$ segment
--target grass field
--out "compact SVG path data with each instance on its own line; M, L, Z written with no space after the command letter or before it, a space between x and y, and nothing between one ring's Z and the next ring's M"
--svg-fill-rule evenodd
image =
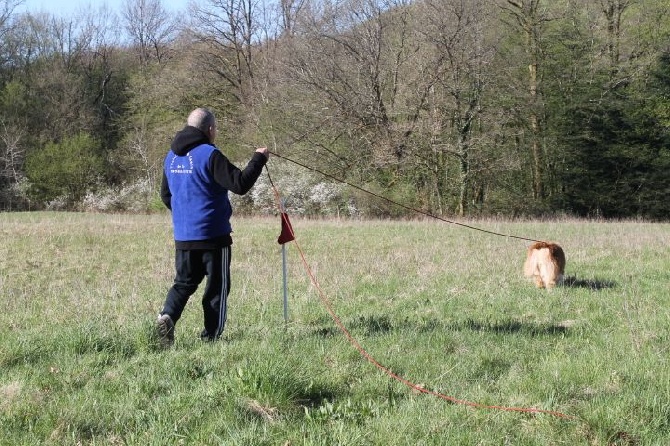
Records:
M455 404L408 387L379 370L355 349L334 321L303 266L295 244L288 244L289 321L285 324L282 307L282 268L278 218L234 218L233 281L226 332L219 343L201 343L200 292L196 293L177 326L175 347L163 352L152 337L155 318L173 278L173 248L169 215L115 215L56 213L0 213L0 445L64 444L138 445L670 445L670 224L577 221L535 222L480 221L468 223L491 231L559 242L567 253L567 284L550 292L536 289L520 275L527 243L436 221L292 221L298 242L328 304L363 348L386 368L426 389L480 405L539 409L568 415L517 412Z

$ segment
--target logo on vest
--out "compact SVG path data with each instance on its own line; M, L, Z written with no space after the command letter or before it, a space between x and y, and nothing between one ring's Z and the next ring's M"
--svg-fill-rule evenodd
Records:
M190 152L187 156L183 157L179 157L175 155L173 157L170 164L170 172L176 174L193 174L193 160Z

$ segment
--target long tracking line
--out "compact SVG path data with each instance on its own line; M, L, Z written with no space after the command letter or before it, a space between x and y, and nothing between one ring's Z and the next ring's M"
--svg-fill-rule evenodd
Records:
M339 183L345 184L350 187L406 210L432 218L447 223L486 233L493 235L533 242L542 242L540 240L492 231L444 218L436 215L429 212L414 208L401 203L384 196L365 189L359 186L318 169L274 152L270 151L272 155L292 163L305 169L316 172Z
M313 286L317 291L320 299L334 322L350 343L366 360L390 377L419 393L428 394L452 403L482 409L487 409L511 412L543 414L565 419L573 420L577 418L560 412L535 408L517 407L512 407L500 405L488 405L457 398L429 389L422 385L417 384L397 374L374 358L352 335L338 316L317 280L296 237L287 213L282 210L280 194L271 177L266 164L266 170L284 226L287 228L299 253L301 260Z

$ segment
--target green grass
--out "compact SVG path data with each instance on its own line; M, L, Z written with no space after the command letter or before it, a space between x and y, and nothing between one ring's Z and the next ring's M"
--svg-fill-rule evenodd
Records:
M582 221L524 222L484 221L468 223L491 231L559 242L566 252L568 283L550 293L536 289L520 275L527 243L439 222L292 221L298 241L328 303L357 341L386 368L428 389L482 405L532 408L563 413L573 418L468 407L418 392L390 378L360 355L338 328L305 271L295 244L288 244L290 322L283 321L281 248L276 241L280 226L279 218L234 219L233 282L227 328L221 343L200 343L201 318L200 291L193 297L177 327L175 348L163 352L153 337L153 323L173 277L173 246L169 215L144 216L59 213L0 213L0 443L4 445L64 444L126 445L209 444L242 445L670 445L670 225L638 222L588 222Z

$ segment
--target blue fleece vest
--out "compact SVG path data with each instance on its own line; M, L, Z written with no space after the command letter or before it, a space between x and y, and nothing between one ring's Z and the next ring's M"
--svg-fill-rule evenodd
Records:
M202 144L192 149L184 156L179 156L170 151L165 159L164 167L171 195L171 205L175 241L193 241L214 239L232 232L230 221L232 209L228 196L228 191L217 183L209 172L208 165L211 154L217 149L213 146L208 144Z

